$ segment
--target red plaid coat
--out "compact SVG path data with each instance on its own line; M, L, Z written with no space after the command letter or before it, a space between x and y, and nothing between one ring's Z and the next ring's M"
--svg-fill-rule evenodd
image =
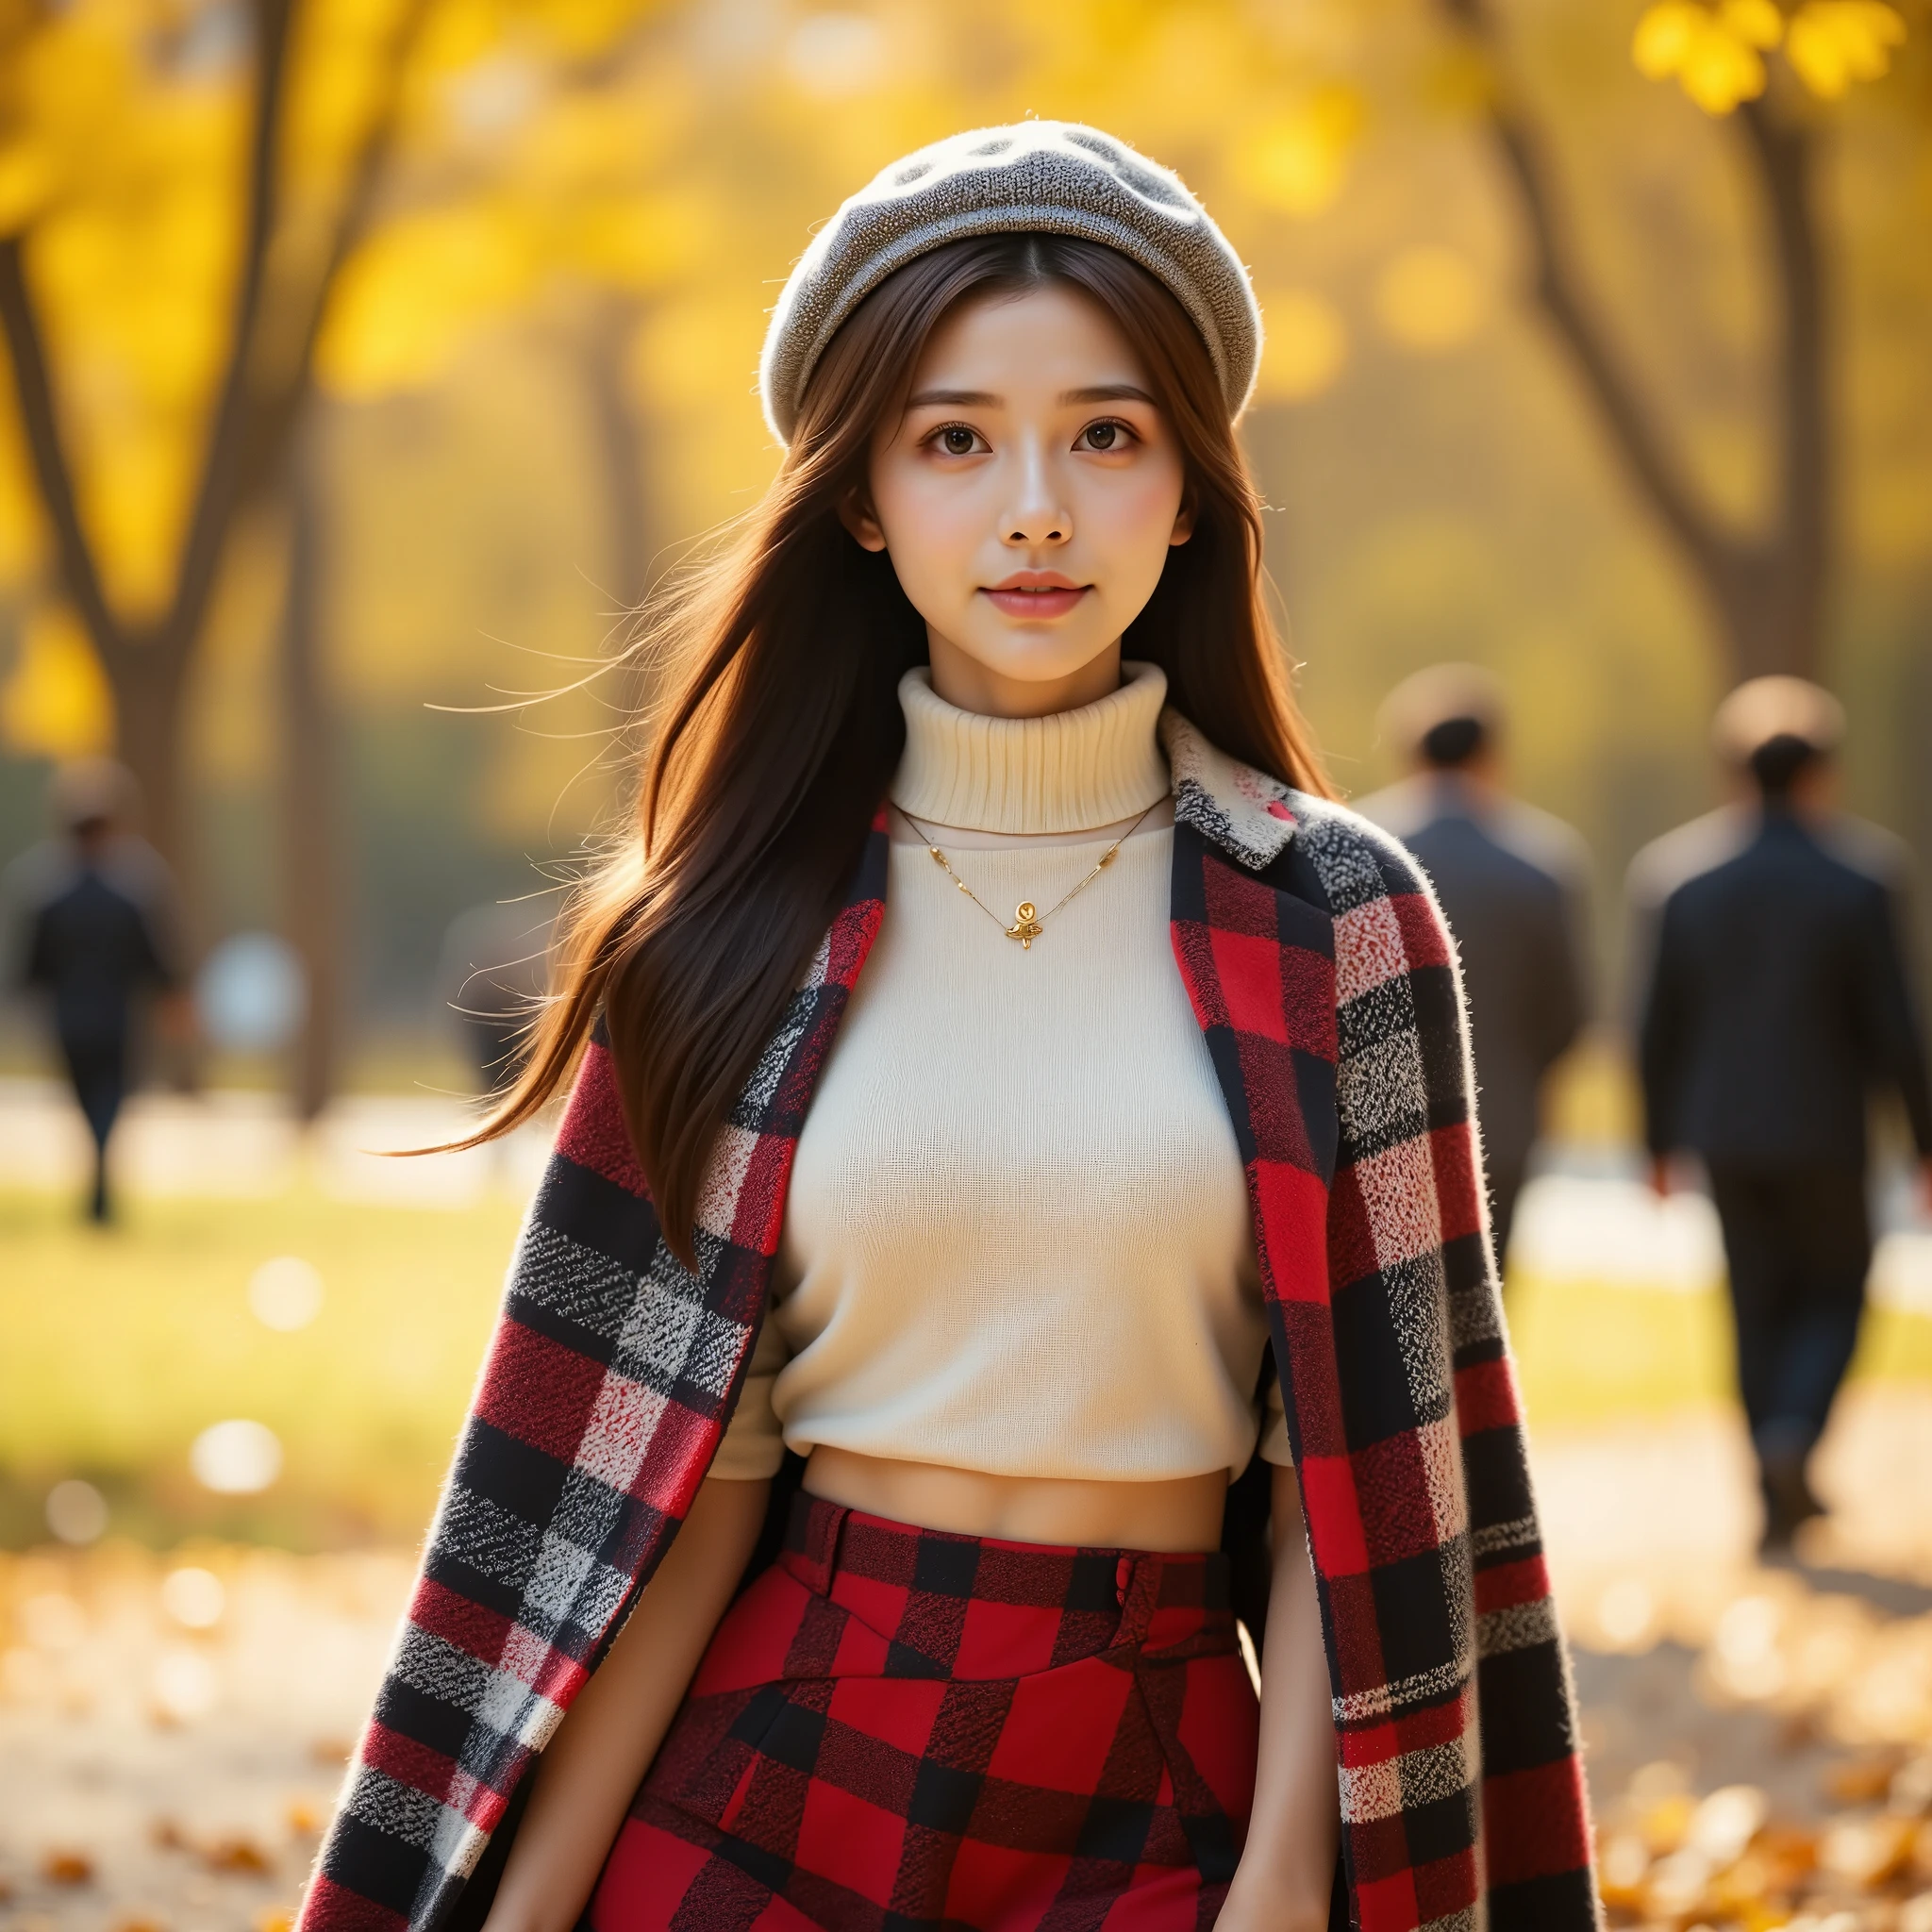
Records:
M1574 1701L1540 1541L1515 1385L1488 1246L1467 1040L1453 945L1423 874L1400 846L1352 814L1232 762L1170 711L1161 724L1176 783L1172 941L1241 1147L1322 1607L1336 1722L1343 1850L1354 1922L1365 1932L1563 1932L1599 1924ZM765 1303L792 1158L815 1083L883 915L888 839L881 814L848 897L733 1112L711 1163L693 1274L669 1253L623 1124L607 1051L591 1046L509 1272L503 1309L395 1652L304 1904L301 1932L428 1932L447 1917L508 1802L675 1535L732 1412Z

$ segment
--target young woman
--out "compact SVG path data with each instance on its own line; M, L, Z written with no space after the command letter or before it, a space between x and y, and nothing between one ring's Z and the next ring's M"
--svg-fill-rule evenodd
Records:
M526 1117L577 1071L406 1628L307 1901L308 1931L486 1923L489 1932L1091 1927L1124 1931L1576 1927L1596 1923L1573 1707L1544 1574L1491 1265L1454 954L1424 882L1400 849L1331 803L1293 709L1261 595L1258 505L1233 436L1258 355L1258 320L1241 262L1179 181L1092 129L1035 122L943 142L889 169L817 237L774 315L762 380L785 464L738 548L670 622L683 657L643 781L639 830L578 905L559 991L493 1131ZM1239 1649L1235 1597L1262 1662L1258 1704Z

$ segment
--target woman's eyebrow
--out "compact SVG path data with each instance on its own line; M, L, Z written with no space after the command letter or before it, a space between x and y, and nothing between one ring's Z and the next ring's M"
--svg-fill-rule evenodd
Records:
M996 408L1002 406L1003 399L992 392L963 390L931 389L920 391L908 397L905 406L908 409L936 406L948 407Z
M924 407L1003 408L1006 399L991 391L953 389L926 389L908 396L905 407L908 410ZM1145 390L1129 382L1094 386L1063 391L1057 399L1061 408L1134 400L1157 408L1156 399Z
M1137 401L1158 408L1155 398L1140 387L1125 382L1087 388L1062 392L1058 400L1063 407L1122 401Z

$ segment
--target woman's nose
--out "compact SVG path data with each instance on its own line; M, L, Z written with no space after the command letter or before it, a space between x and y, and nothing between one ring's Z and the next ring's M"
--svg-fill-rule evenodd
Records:
M1072 516L1056 487L1043 450L1027 450L1022 457L1017 491L1003 518L1005 541L1010 545L1030 546L1066 542L1072 536Z

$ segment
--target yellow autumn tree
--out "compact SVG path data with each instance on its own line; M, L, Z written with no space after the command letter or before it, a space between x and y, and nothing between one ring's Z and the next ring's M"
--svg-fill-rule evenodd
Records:
M1485 62L1484 106L1497 154L1517 192L1534 266L1534 291L1637 489L1695 576L1723 640L1733 677L1777 672L1817 675L1833 583L1840 439L1834 416L1829 333L1833 303L1819 179L1831 128L1823 104L1836 102L1855 81L1878 79L1907 35L1904 17L1885 0L1804 0L1789 13L1774 0L1657 0L1636 19L1630 51L1640 72L1656 80L1674 79L1707 115L1732 118L1771 239L1765 293L1776 320L1780 364L1771 412L1778 475L1771 514L1755 528L1738 529L1691 482L1667 426L1632 375L1588 286L1545 132L1512 54L1505 9L1494 0L1442 0L1444 10Z
M185 691L236 521L275 487L338 285L380 282L362 247L408 254L410 291L391 304L388 354L427 310L486 307L522 292L528 253L517 208L471 208L429 247L405 225L380 222L398 150L446 143L453 82L493 56L595 61L651 12L647 0L78 0L58 9L13 0L0 19L0 302L20 436L30 462L55 588L83 626L111 692L115 742L142 783L155 839L178 866L185 861L180 766Z
M1094 120L1180 168L1253 261L1270 334L1254 431L1259 449L1319 396L1371 413L1350 384L1388 354L1440 370L1508 322L1515 273L1649 508L1703 588L1728 666L1814 662L1849 467L1834 420L1832 198L1821 175L1839 132L1924 69L1924 0L1586 0L1558 10L1505 0L836 0L761 8L727 0L0 0L0 276L13 433L0 435L0 576L40 568L42 589L0 716L31 718L43 744L82 742L108 708L178 861L183 694L237 525L277 498L296 530L279 738L294 828L326 828L313 585L303 488L288 489L297 418L316 393L346 423L390 400L541 359L586 402L544 456L596 470L569 498L608 517L597 590L628 606L667 544L741 506L775 459L751 399L763 313L815 220L893 154L962 126L1036 112ZM1610 74L1649 122L1713 132L1696 160L1730 146L1766 215L1765 277L1742 293L1772 315L1784 372L1761 409L1783 477L1757 528L1723 515L1692 461L1702 399L1655 384L1627 341L1628 299L1603 276L1599 217L1570 189L1618 158L1580 107ZM1404 166L1419 149L1499 160L1469 198L1494 202L1460 233L1432 231ZM380 645L329 643L393 658L392 703L441 583L409 606L389 579ZM322 852L288 848L313 975L331 927ZM1539 35L1589 48L1582 79L1529 57ZM466 501L500 487L450 461L438 476ZM1654 303L1708 322L1678 291L1658 287Z

